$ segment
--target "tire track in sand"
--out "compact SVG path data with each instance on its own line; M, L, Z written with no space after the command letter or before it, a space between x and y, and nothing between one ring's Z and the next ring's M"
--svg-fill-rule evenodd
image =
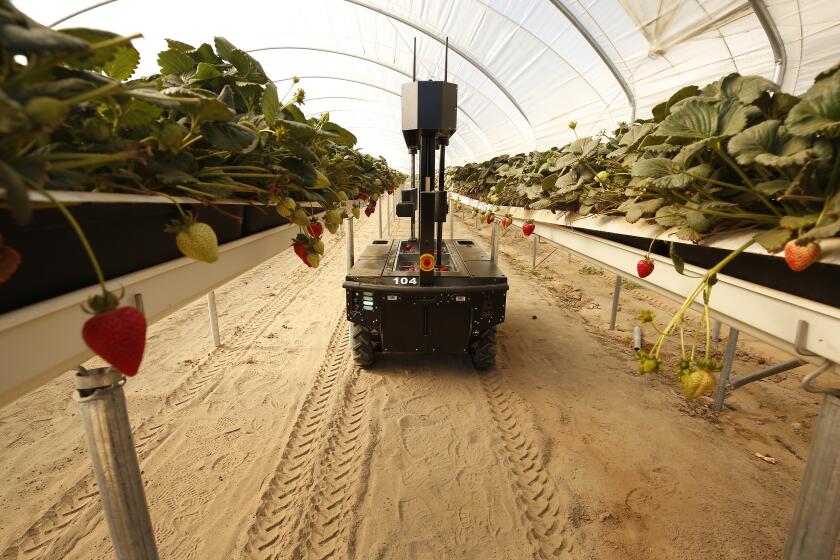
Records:
M269 559L282 558L346 558L352 544L349 539L342 538L353 525L352 507L358 497L364 468L368 465L372 440L368 412L369 383L350 362L350 350L347 321L342 315L332 336L325 358L301 407L290 433L279 464L257 509L254 522L248 531L245 552L248 557Z
M232 344L215 348L189 370L183 382L166 397L161 408L133 431L135 446L140 463L171 436L171 418L196 400L211 393L223 379L223 374L230 366L243 358L284 309L291 304L302 290L310 285L338 255L344 255L340 248L345 244L343 239L331 248L328 259L316 270L296 268L286 281L274 288L279 295L260 308L243 323L244 327L232 340ZM0 554L0 560L31 560L47 558L64 558L89 531L66 531L72 525L82 522L86 528L90 528L101 510L95 476L90 472L71 486L60 499L49 508Z
M564 526L561 513L562 506L557 487L546 471L544 461L538 445L523 426L524 421L512 398L513 393L498 370L481 373L479 378L487 400L503 460L508 470L508 475L528 540L534 550L535 558L544 559L558 558L564 549Z

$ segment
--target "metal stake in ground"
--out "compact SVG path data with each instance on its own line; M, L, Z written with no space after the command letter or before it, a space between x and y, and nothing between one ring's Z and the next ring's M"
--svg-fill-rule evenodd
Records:
M610 323L610 330L615 330L616 323L621 291L622 279L620 275L616 275L611 308Z
M539 235L534 235L533 239L532 250L532 271L536 269L536 262L538 249L539 239Z
M79 404L86 439L93 465L104 513L111 537L117 560L157 560L158 556L137 457L132 438L123 389L124 377L113 368L101 368L90 370L80 369L75 379L77 392L73 396Z
M345 219L344 222L346 232L347 260L347 269L348 271L354 266L354 246L353 231L354 219L352 216Z
M207 295L207 299L209 322L212 340L215 347L220 347L220 339L216 304L215 292L211 290Z

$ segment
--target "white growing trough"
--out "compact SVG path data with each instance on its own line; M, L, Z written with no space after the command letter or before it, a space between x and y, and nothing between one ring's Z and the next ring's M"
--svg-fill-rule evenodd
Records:
M0 315L0 354L3 358L0 379L0 407L91 358L93 354L81 339L81 327L88 317L80 307L88 297L98 292L98 286L94 285ZM219 261L209 264L182 257L107 281L108 288L115 291L124 290L123 305L142 306L150 325L290 247L299 230L298 225L288 224L264 231L221 245ZM58 196L64 203L83 202L117 202L168 203L166 199L158 197L80 193L63 193ZM178 202L193 203L197 201L184 198Z
M807 322L807 332L802 345L817 356L802 355L803 360L819 364L824 358L836 363L840 361L840 309L726 275L724 270L714 288L710 304L711 314L715 319L752 335L792 354L796 354L798 320ZM575 222L567 213L554 213L545 210L533 211L522 208L510 208L515 226L521 226L527 218L536 223L535 234L590 262L673 300L682 301L696 288L698 279L681 275L674 269L670 259L654 254L649 257L656 262L656 273L642 280L636 273L636 264L645 255L644 251L576 230L576 224L587 229L653 238L662 228L643 224L629 224L622 218L607 217L587 218ZM735 249L747 239L748 234L736 234L706 245L718 248ZM826 262L840 265L840 238L825 244ZM451 198L481 211L491 209L492 205L452 193ZM687 264L685 270L701 276L704 269ZM760 253L764 250L757 245L750 248L750 252ZM702 303L702 294L694 304L699 307Z

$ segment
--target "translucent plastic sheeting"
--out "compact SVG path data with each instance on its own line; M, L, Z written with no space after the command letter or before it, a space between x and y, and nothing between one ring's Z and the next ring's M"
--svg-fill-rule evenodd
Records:
M418 38L417 79L443 79L444 37L450 39L449 79L459 84L458 132L451 143L447 161L453 164L561 145L574 138L567 124L575 119L578 133L591 134L630 118L634 97L637 117L648 117L652 106L686 84L702 85L733 71L773 78L776 66L770 40L748 0L325 0L291 1L240 0L234 4L216 1L113 0L61 22L56 27L98 27L126 34L140 32L145 36L135 43L144 55L137 75L156 73L156 53L165 48L164 37L198 45L220 34L241 48L252 51L282 91L292 75L299 75L307 95L306 114L333 111L335 120L353 130L363 151L386 157L393 166L405 169L409 163L400 129L399 86L410 79L412 68L412 40ZM787 62L782 88L798 94L808 88L816 74L840 60L840 0L762 0L782 39ZM16 6L47 25L95 4L89 0L17 0ZM630 96L622 88L621 80L628 85Z

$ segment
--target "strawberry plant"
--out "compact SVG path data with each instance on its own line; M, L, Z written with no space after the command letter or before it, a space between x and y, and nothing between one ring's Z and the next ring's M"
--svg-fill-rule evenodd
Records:
M666 337L680 335L682 353L677 372L685 397L692 400L714 388L714 372L720 367L710 359L709 299L719 271L755 242L771 253L783 252L789 268L800 272L820 259L820 240L840 234L840 63L817 76L812 87L800 97L784 93L766 78L731 74L703 87L686 86L653 108L651 118L620 124L610 133L603 131L592 137L578 136L574 120L569 124L577 139L563 147L523 154L499 156L485 162L447 168L447 189L488 203L567 212L578 215L603 214L623 216L631 224L645 219L680 239L697 242L712 234L752 230L751 239L706 272L651 348L637 352L640 373L659 371L662 345ZM685 344L684 325L686 311L702 292L705 307L697 333L705 329L706 345L703 357L695 356L695 344ZM637 274L644 279L655 268L648 256L638 262ZM675 269L683 274L683 263L671 248ZM526 237L534 231L530 220L522 228ZM641 320L652 323L652 315Z
M653 109L652 118L621 124L611 133L602 132L592 137L580 137L563 147L517 155L502 155L485 162L447 168L447 189L490 203L571 212L579 215L604 214L622 215L630 223L645 219L672 230L679 239L696 241L715 233L752 228L759 233L755 240L771 253L780 252L789 240L796 239L803 246L840 233L840 157L840 122L836 108L840 106L840 64L819 75L812 87L800 97L779 92L774 84L761 77L732 74L702 88L687 85Z
M330 120L329 114L307 119L300 108L307 98L296 77L288 91L281 95L258 61L220 36L197 47L172 39L158 56L159 74L132 80L140 55L130 42L139 35L126 37L100 30L75 28L55 31L30 19L7 0L0 0L0 58L0 180L6 192L1 204L17 223L25 226L34 214L30 194L37 191L61 211L79 238L100 282L101 292L87 303L94 316L85 325L84 339L92 349L128 376L137 372L145 339L145 324L131 308L119 307L119 297L105 288L105 280L94 253L72 213L55 198L53 191L66 190L143 194L166 197L189 196L208 206L230 198L275 207L279 214L297 224L306 240L305 265L316 267L325 247L319 238L324 226L334 232L347 199L369 199L371 212L380 193L392 190L406 178L383 160L357 151L355 135ZM216 232L176 206L181 217L168 228L180 250L187 256L210 263L218 259ZM9 278L25 256L0 243L0 284ZM324 225L311 217L326 210Z

